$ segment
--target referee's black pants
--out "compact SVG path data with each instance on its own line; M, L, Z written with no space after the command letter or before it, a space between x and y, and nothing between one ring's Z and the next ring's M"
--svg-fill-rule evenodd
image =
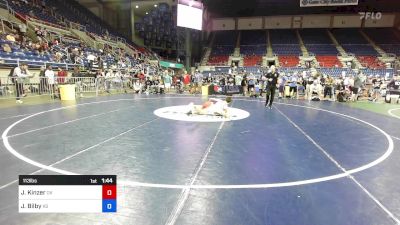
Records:
M16 100L20 100L20 97L24 95L24 89L23 82L21 82L15 81L16 95Z
M266 101L265 105L268 106L272 106L273 101L274 99L276 88L276 87L274 84L273 86L269 85L268 87L267 85L266 92Z

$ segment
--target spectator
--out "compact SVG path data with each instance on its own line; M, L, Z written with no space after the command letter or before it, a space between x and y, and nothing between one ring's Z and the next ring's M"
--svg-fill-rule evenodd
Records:
M334 81L332 77L328 75L325 81L324 94L324 100L328 94L330 99L331 99L333 95L333 85Z
M20 104L21 104L24 102L20 99L22 95L22 97L26 97L26 94L24 94L24 87L23 83L25 78L29 77L33 77L32 76L28 70L28 67L26 63L21 63L20 66L16 67L13 72L14 82L16 90L16 102Z
M377 76L372 80L373 91L372 96L372 101L377 101L380 96L380 90L383 83L383 82L379 75L375 75Z
M133 85L134 93L140 94L142 91L142 83L137 79L136 79Z
M82 74L80 72L79 67L74 67L72 75L72 77L82 77Z
M14 35L13 34L9 34L6 36L6 40L10 41L11 42L15 42L16 40Z
M297 94L297 76L294 74L293 74L290 79L289 88L289 90L291 98L296 98Z
M27 26L24 24L22 23L18 25L19 30L22 36L24 36L26 34L27 30Z
M57 81L58 83L63 84L65 81L66 76L67 78L67 73L63 68L59 67L58 66L58 70L57 77L58 77Z
M184 72L183 82L184 86L184 90L187 90L185 91L189 90L190 83L191 79L190 75L188 74L186 70Z
M91 52L87 55L88 64L88 68L90 71L93 67L93 64L96 58L96 56L92 53Z
M255 98L255 86L256 80L254 75L252 74L254 73L250 73L250 74L247 80L248 80L247 85L248 83L248 90L247 90L251 98L252 97L254 96Z
M359 75L356 75L354 78L354 83L352 89L352 95L351 100L353 101L357 101L358 99L358 95L360 90L361 90L363 83L362 85L362 81Z
M3 44L2 47L4 52L11 53L12 51L11 47L7 44Z
M57 98L55 87L55 75L51 65L50 65L48 66L47 67L47 68L45 72L45 76L47 79L48 86L49 88L52 92L53 97L56 98Z
M241 85L243 96L246 96L248 89L248 82L246 73L243 77L242 82L241 80Z
M48 87L47 80L45 76L45 68L46 70L45 66L41 66L40 68L39 79L40 79L39 84L39 94L43 94L41 93L46 92L48 91Z

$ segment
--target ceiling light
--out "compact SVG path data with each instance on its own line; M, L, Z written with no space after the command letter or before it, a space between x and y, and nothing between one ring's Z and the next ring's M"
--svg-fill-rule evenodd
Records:
M148 12L146 12L146 15L148 15Z
M159 5L155 4L154 7L157 7Z
M140 7L138 6L137 4L135 7L136 9Z

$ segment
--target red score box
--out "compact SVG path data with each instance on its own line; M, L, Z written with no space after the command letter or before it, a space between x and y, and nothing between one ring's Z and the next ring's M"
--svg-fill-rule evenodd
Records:
M116 185L102 185L102 198L105 199L116 199L117 194Z

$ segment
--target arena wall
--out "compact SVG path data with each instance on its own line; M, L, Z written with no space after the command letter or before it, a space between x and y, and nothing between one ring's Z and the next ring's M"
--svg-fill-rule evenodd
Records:
M396 15L394 14L387 14L383 13L381 18L379 19L369 19L365 20L365 24L364 27L390 27L394 26L395 22Z
M237 25L238 30L250 30L259 29L263 29L263 18L261 17L256 17L252 18L238 18L238 27Z
M292 27L292 17L290 16L272 16L268 17L264 17L265 22L264 24L264 28L267 29L288 29Z
M302 16L302 28L325 28L330 27L331 20L331 16L327 15L320 15L322 16L314 15L308 15L306 16Z
M212 31L225 30L236 30L271 29L285 29L308 28L350 28L373 27L399 27L400 15L392 13L387 14L383 13L381 18L379 19L368 18L363 20L359 14L345 15L332 14L322 15L304 15L282 16L276 16L236 18L216 18L212 19Z
M332 27L335 28L354 28L361 27L362 21L359 14L355 15L348 15L334 16L333 18L333 22Z
M235 30L236 28L236 22L234 18L222 18L220 19L212 19L212 29L213 31L224 30Z

